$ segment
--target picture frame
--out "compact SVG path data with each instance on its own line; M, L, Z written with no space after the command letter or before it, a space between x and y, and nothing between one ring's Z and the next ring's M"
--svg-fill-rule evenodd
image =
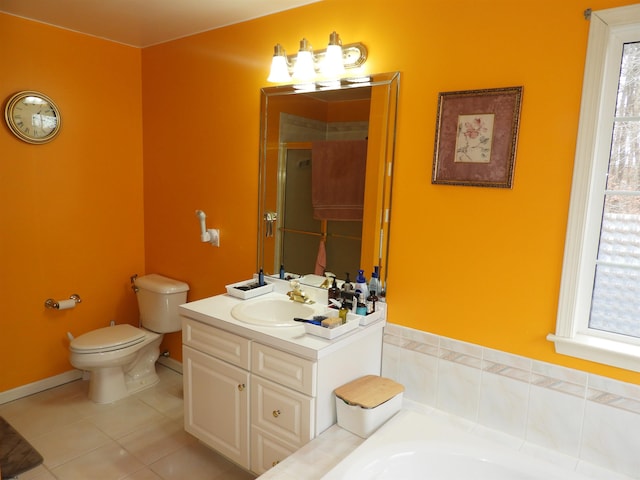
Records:
M434 156L432 174L432 184L458 185L503 188L512 188L523 90L522 86L451 92L440 92L438 102Z

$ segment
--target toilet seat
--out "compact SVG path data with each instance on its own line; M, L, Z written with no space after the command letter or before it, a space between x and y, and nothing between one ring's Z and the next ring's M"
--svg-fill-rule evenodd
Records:
M128 324L120 324L91 331L73 339L70 345L70 351L77 353L82 353L86 354L93 353L100 353L118 350L135 345L144 341L146 335L144 331Z

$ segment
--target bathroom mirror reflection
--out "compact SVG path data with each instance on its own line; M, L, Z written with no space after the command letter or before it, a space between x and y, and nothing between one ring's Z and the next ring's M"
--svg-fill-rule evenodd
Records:
M281 264L288 273L303 275L302 282L318 286L326 272L334 274L342 281L349 272L351 281L355 281L358 269L363 269L368 280L375 267L379 267L380 279L384 290L386 283L392 173L394 153L399 72L372 75L358 82L343 80L340 85L322 90L304 91L288 86L269 87L261 89L261 129L259 182L258 267L263 269L266 275L278 275Z

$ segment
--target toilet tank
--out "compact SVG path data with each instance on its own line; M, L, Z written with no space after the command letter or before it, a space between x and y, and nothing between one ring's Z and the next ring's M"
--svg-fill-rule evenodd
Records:
M161 333L176 332L181 330L181 322L178 311L178 306L186 302L189 287L186 283L156 274L149 274L135 279L135 285L137 289L137 299L140 316L141 325L145 328L154 332Z

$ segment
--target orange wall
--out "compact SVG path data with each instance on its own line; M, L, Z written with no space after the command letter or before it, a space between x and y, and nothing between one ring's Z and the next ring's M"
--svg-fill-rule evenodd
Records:
M325 46L330 31L337 30L345 43L363 41L369 49L368 72L402 71L393 200L388 287L391 322L531 357L640 383L640 375L559 356L544 336L554 331L588 28L583 9L601 9L632 2L621 0L598 0L589 2L541 0L531 12L512 0L401 1L371 0L327 1L143 50L143 84L145 131L146 267L177 274L194 286L191 299L221 293L225 284L253 274L256 221L259 113L259 88L265 86L273 44L279 42L292 54L303 35L315 46ZM513 190L435 185L430 184L438 93L445 91L514 86L525 86ZM221 249L199 244L193 209L202 207L222 233ZM177 183L176 194L163 190ZM179 338L170 349L179 350Z
M0 392L70 370L66 332L77 334L108 324L111 319L138 324L135 298L128 286L129 275L143 273L144 261L142 183L142 128L140 83L141 69L140 50L0 14L0 95L2 106L13 93L23 90L38 90L53 98L61 110L62 120L61 132L52 142L44 145L30 145L15 138L2 120L0 127L0 300L0 347L4 364L0 371ZM58 311L44 309L46 298L63 299L74 293L81 295L82 303L72 310Z
M128 289L128 275L155 271L190 283L192 300L223 292L225 284L245 278L254 272L256 253L259 126L259 89L265 85L274 44L280 42L292 53L303 36L323 48L331 31L339 31L344 42L363 41L369 49L368 72L402 71L388 279L391 322L640 384L640 375L557 355L544 336L554 330L588 27L582 11L631 4L634 0L538 1L533 11L512 0L457 1L415 0L326 0L312 5L148 48L141 51L0 14L0 92L5 99L19 89L40 89L58 102L64 114L63 132L52 144L32 147L15 140L4 126L0 130L0 214L3 315L0 319L0 347L10 363L0 376L0 391L68 370L66 331L81 332L115 319L136 322L135 300ZM434 185L430 183L438 92L524 85L522 116L513 190ZM206 211L208 227L221 229L221 248L200 243L195 209ZM46 312L41 305L47 297L62 298L77 291L85 301L73 311ZM173 357L180 359L180 335L170 334L165 342ZM40 51L42 44L54 45L36 59L23 53Z

